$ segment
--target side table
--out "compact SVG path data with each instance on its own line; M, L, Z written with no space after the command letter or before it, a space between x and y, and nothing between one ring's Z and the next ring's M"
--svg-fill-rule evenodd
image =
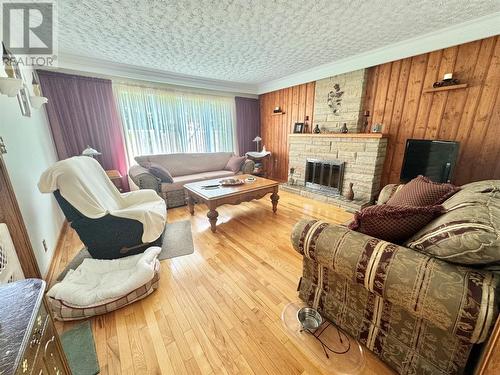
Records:
M123 185L122 177L123 177L118 170L107 170L105 171L107 175L120 192L123 192Z

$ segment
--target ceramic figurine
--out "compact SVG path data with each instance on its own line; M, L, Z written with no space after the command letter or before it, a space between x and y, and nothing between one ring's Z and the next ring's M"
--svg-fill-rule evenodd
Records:
M316 135L317 134L321 133L321 131L318 124L317 123L313 131Z
M288 184L290 185L294 185L295 183L295 179L293 177L295 170L295 168L290 168L289 175Z
M373 133L381 133L382 131L383 125L379 123L377 123L373 125L372 130Z
M354 198L353 183L349 183L349 187L347 193L346 191L345 197L347 200L352 201Z
M346 123L343 123L342 128L341 126L340 132L346 134L344 133L348 133L348 129Z

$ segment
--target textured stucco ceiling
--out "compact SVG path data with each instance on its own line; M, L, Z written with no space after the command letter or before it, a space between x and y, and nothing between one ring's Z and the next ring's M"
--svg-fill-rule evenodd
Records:
M164 1L102 0L59 0L59 53L68 54L157 69L182 74L229 81L257 84L345 58L500 11L500 0L422 0L418 1L392 0L351 1L343 0L288 0L204 0Z

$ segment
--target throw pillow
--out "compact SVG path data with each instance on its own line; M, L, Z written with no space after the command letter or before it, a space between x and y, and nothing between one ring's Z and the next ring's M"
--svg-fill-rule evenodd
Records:
M246 159L245 155L241 157L239 156L231 156L224 169L235 173L239 172L243 163Z
M443 203L446 212L423 228L405 243L405 246L452 263L471 266L479 266L500 264L500 180L486 180L463 185L458 193Z
M423 176L418 176L406 184L389 199L385 204L392 206L416 206L420 207L437 205L442 203L447 199L461 189L451 184L445 183L436 183Z
M147 168L149 168L150 162L148 156L137 156L134 158L137 163L138 164L142 167Z
M169 171L165 168L157 163L151 162L148 168L149 172L158 178L161 179L162 182L171 183L173 182L173 178Z
M416 233L431 221L438 215L443 212L443 207L439 205L434 206L420 207L378 205L374 205L363 209L355 214L354 221L349 224L349 228L358 232L366 234L376 238L398 244L402 243Z

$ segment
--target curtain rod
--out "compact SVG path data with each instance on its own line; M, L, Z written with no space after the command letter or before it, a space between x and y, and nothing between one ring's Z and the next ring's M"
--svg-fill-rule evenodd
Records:
M181 93L191 94L206 95L218 97L234 97L239 96L231 93L223 94L216 94L212 93L212 90L191 88L187 87L186 89L181 88L183 87L178 88L178 86L158 83L158 84L149 85L128 81L124 81L116 79L112 79L112 83L115 84L142 88L149 89L165 91L169 91Z

